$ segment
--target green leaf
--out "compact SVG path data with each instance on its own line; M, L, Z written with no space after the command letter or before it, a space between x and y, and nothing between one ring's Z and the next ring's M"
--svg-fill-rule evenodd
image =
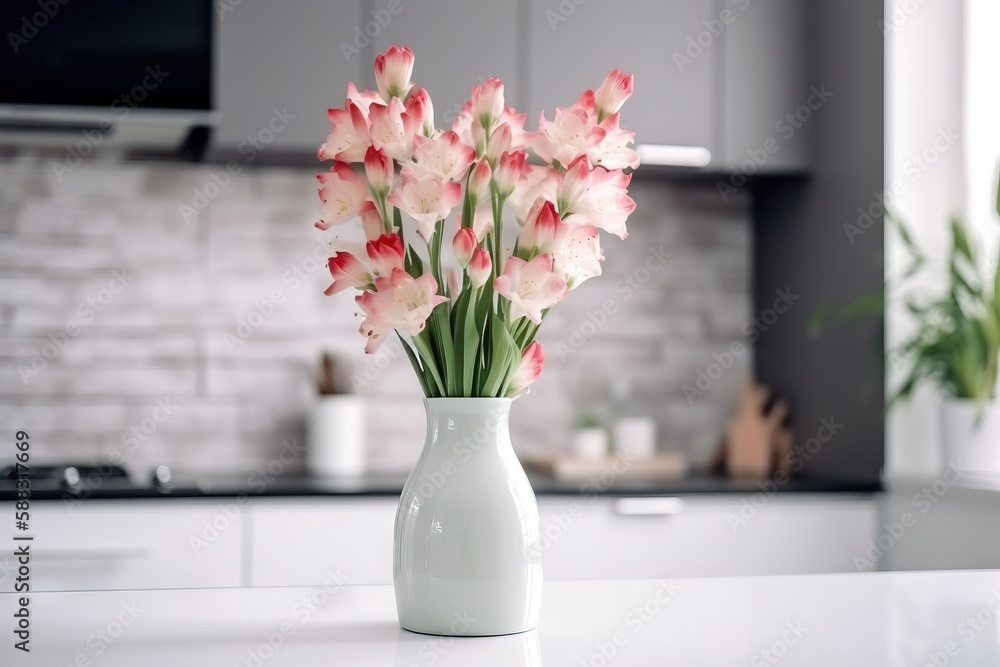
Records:
M951 222L951 226L953 242L953 254L958 253L968 261L974 264L974 254L968 238L967 232L961 220L957 217L952 217Z
M999 216L1000 214L1000 173L998 173L997 196L996 205L996 209Z
M429 397L431 396L428 385L425 371L407 340L397 333L397 336L414 370L423 392L425 396Z

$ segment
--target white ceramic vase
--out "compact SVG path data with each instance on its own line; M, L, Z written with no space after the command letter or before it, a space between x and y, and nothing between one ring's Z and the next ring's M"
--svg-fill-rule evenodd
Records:
M394 535L394 582L398 619L404 629L432 635L492 636L523 632L536 628L540 607L542 576L539 512L531 486L513 450L507 425L511 399L483 398L426 398L427 432L423 450L404 487L397 511Z
M946 469L952 464L959 464L968 476L1000 479L1000 402L995 401L982 405L973 400L946 399L943 404L941 421L944 464Z

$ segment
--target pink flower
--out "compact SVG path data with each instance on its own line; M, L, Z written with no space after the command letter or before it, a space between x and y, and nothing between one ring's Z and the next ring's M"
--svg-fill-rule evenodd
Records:
M397 98L392 98L388 105L372 104L369 111L371 144L378 149L385 151L387 155L400 162L408 161L412 155L414 139L419 123L417 116L406 112L402 102Z
M547 254L540 254L528 262L516 257L507 258L502 275L496 278L494 285L497 292L511 302L510 315L512 322L524 316L536 324L540 324L542 312L562 300L567 295L568 289L565 279L552 272L552 257Z
M469 266L472 256L478 245L478 240L475 233L472 228L460 228L453 239L453 251L460 265L463 269Z
M508 395L515 396L539 378L544 366L545 356L541 344L535 340L527 346L523 352L521 361L511 380Z
M352 254L348 252L340 251L329 258L328 267L334 282L323 292L328 296L335 294L346 289L368 285L372 280L367 267Z
M377 56L375 60L375 76L378 89L387 104L393 98L405 98L413 84L410 81L414 63L414 54L409 47L390 46L385 53Z
M351 249L338 251L329 260L329 268L334 281L325 292L329 296L351 287L365 287L374 284L378 278L390 275L393 269L403 269L404 247L401 238L395 233L381 235L373 241L368 241L363 249L367 256L351 245Z
M529 212L518 238L518 253L522 258L529 259L538 253L547 253L552 251L557 231L561 224L560 220L553 203L540 197L536 201Z
M379 92L370 90L358 91L353 82L348 82L347 99L360 109L367 123L371 104L376 103L381 104L383 100Z
M421 174L433 174L443 179L454 180L461 179L465 175L475 156L475 152L463 143L455 132L449 130L432 139L417 135L414 139L414 154L415 166Z
M429 240L434 232L434 226L437 221L446 218L450 212L461 200L462 193L460 183L445 180L433 174L417 175L409 166L402 170L402 187L388 197L389 202L403 210L418 223L418 231L425 240Z
M519 181L524 168L527 155L524 151L519 150L515 152L504 152L500 157L495 176L495 181L498 193L501 198L506 198L512 195Z
M504 86L500 79L492 77L472 89L471 100L473 117L487 130L491 129L494 123L504 110Z
M509 125L502 123L497 126L490 136L486 144L485 153L484 157L490 162L491 167L495 168L499 159L501 154L509 150L511 146L511 129Z
M389 277L381 277L375 282L376 292L367 291L356 297L356 302L366 316L359 329L360 333L368 339L364 352L372 354L392 330L397 330L401 335L414 336L421 332L434 307L449 300L445 297L436 294L438 286L432 275L428 273L415 279L401 269L395 268Z
M525 132L524 127L527 117L527 113L517 113L514 107L508 106L500 116L497 123L508 125L511 131L511 143L507 150L518 151L523 150L529 146L533 140L535 132Z
M600 245L599 230L595 226L571 224L567 222L559 226L553 244L553 271L565 278L569 289L573 289L589 278L598 276L602 273L600 263L605 257Z
M478 246L473 252L471 260L468 267L470 279L473 288L478 289L484 285L490 277L492 269L492 261L489 252Z
M557 195L559 180L558 172L550 167L524 164L520 177L509 200L519 224L523 225L531 208L539 197L555 202Z
M470 100L466 100L460 108L459 112L453 121L451 130L455 132L463 143L472 148L475 148L475 141L472 135L472 127L474 124L474 119L472 113L472 104Z
M605 136L595 145L587 149L586 153L591 163L595 166L601 166L610 170L629 168L636 169L639 165L639 159L635 150L628 146L634 142L634 132L624 130L619 127L619 118L618 113L608 117L601 123L600 128L605 132Z
M394 162L382 151L372 146L368 148L364 161L365 169L369 185L374 196L379 198L387 196L392 184L394 173Z
M549 163L556 161L563 165L568 165L581 155L585 155L587 151L596 146L605 138L606 130L594 123L581 108L560 108L556 110L554 120L549 122L542 113L539 118L539 131L534 141L533 146L537 155Z
M482 203L473 211L473 221L471 226L478 239L484 239L494 229L494 225L492 208L490 200L484 199ZM462 222L461 216L458 216L458 223L461 228Z
M316 225L319 229L326 230L333 226L344 222L360 215L367 200L368 191L365 179L354 173L349 165L336 160L330 171L316 176L320 183L319 194L321 201L320 211L322 218Z
M594 93L595 103L599 121L617 113L628 98L633 94L634 78L632 74L625 74L619 69L615 69L609 74L601 85Z
M374 279L391 275L392 271L396 269L404 269L405 248L402 239L395 233L391 234L384 234L366 244L366 250L370 263L369 271Z
M632 177L618 170L610 171L603 168L595 168L589 175L590 184L575 203L570 206L564 219L567 224L589 224L616 235L623 239L627 237L626 220L635 208L635 202L627 195L627 187Z
M381 216L378 211L373 202L367 201L363 203L360 213L361 225L367 240L374 240L384 233L385 228Z
M345 109L328 109L328 117L331 123L331 129L326 142L319 147L318 156L320 160L334 159L344 162L353 163L363 161L365 153L370 144L367 121L365 115L360 108L348 99Z
M580 198L590 186L592 181L591 177L592 171L585 156L581 156L568 166L566 172L560 175L557 197L558 210L564 212L571 210Z
M492 173L489 162L485 159L478 161L471 175L468 188L469 195L472 199L472 205L475 206L486 194L490 184Z
M415 88L406 99L406 111L417 118L420 133L427 137L433 137L435 133L434 122L434 111L432 102L430 97L425 88Z

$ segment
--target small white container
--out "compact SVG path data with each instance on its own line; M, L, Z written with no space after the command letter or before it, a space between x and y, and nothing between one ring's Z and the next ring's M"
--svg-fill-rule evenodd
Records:
M345 394L319 396L313 408L309 421L307 449L307 465L309 472L317 475L356 476L363 474L366 468L366 457L364 411L364 402L358 395Z
M985 478L990 480L1000 481L1000 402L995 401L982 405L973 400L945 399L942 408L942 438L945 472L952 466L958 466L963 473L971 478Z
M606 429L598 427L577 428L572 435L572 452L577 458L585 460L601 460L607 458L609 451L609 439Z
M656 446L656 428L655 421L649 417L626 416L615 419L613 431L613 440L615 449L631 460L635 460L651 458L655 454Z

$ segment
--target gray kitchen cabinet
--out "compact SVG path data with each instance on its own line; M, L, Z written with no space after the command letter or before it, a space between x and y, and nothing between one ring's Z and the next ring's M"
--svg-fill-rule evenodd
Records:
M241 162L250 163L264 152L313 151L325 140L329 127L326 109L343 105L349 80L360 83L362 68L371 68L370 57L363 47L367 45L366 22L363 12L367 4L357 0L330 2L326 0L227 0L214 3L219 20L219 46L217 52L216 102L222 116L213 140L213 148L226 151L238 149Z
M769 0L765 2L748 2L744 0L722 0L723 11L728 11L724 34L722 78L719 97L716 101L722 120L718 144L722 149L720 159L723 164L749 173L800 169L808 166L809 122L814 114L822 113L822 107L830 97L823 81L810 81L808 68L809 24L807 13L809 4L800 0Z
M504 82L506 102L525 112L519 91L518 65L519 39L517 22L518 2L473 2L463 0L373 0L373 11L390 16L384 29L374 38L374 54L382 53L391 45L409 46L415 53L414 83L427 89L433 101L436 127L447 130L464 102L469 98L472 87L490 77L498 77ZM535 120L529 113L529 126ZM390 11L398 8L398 14Z
M616 68L635 74L635 92L622 111L622 126L636 132L636 144L699 147L715 151L714 140L717 99L714 76L723 56L718 37L706 32L708 46L699 46L698 39L716 17L713 0L687 0L678 3L659 0L620 0L615 2L567 0L537 0L529 2L528 29L529 110L532 126L542 108L550 119L556 106L570 106L583 90L598 87L609 72Z

